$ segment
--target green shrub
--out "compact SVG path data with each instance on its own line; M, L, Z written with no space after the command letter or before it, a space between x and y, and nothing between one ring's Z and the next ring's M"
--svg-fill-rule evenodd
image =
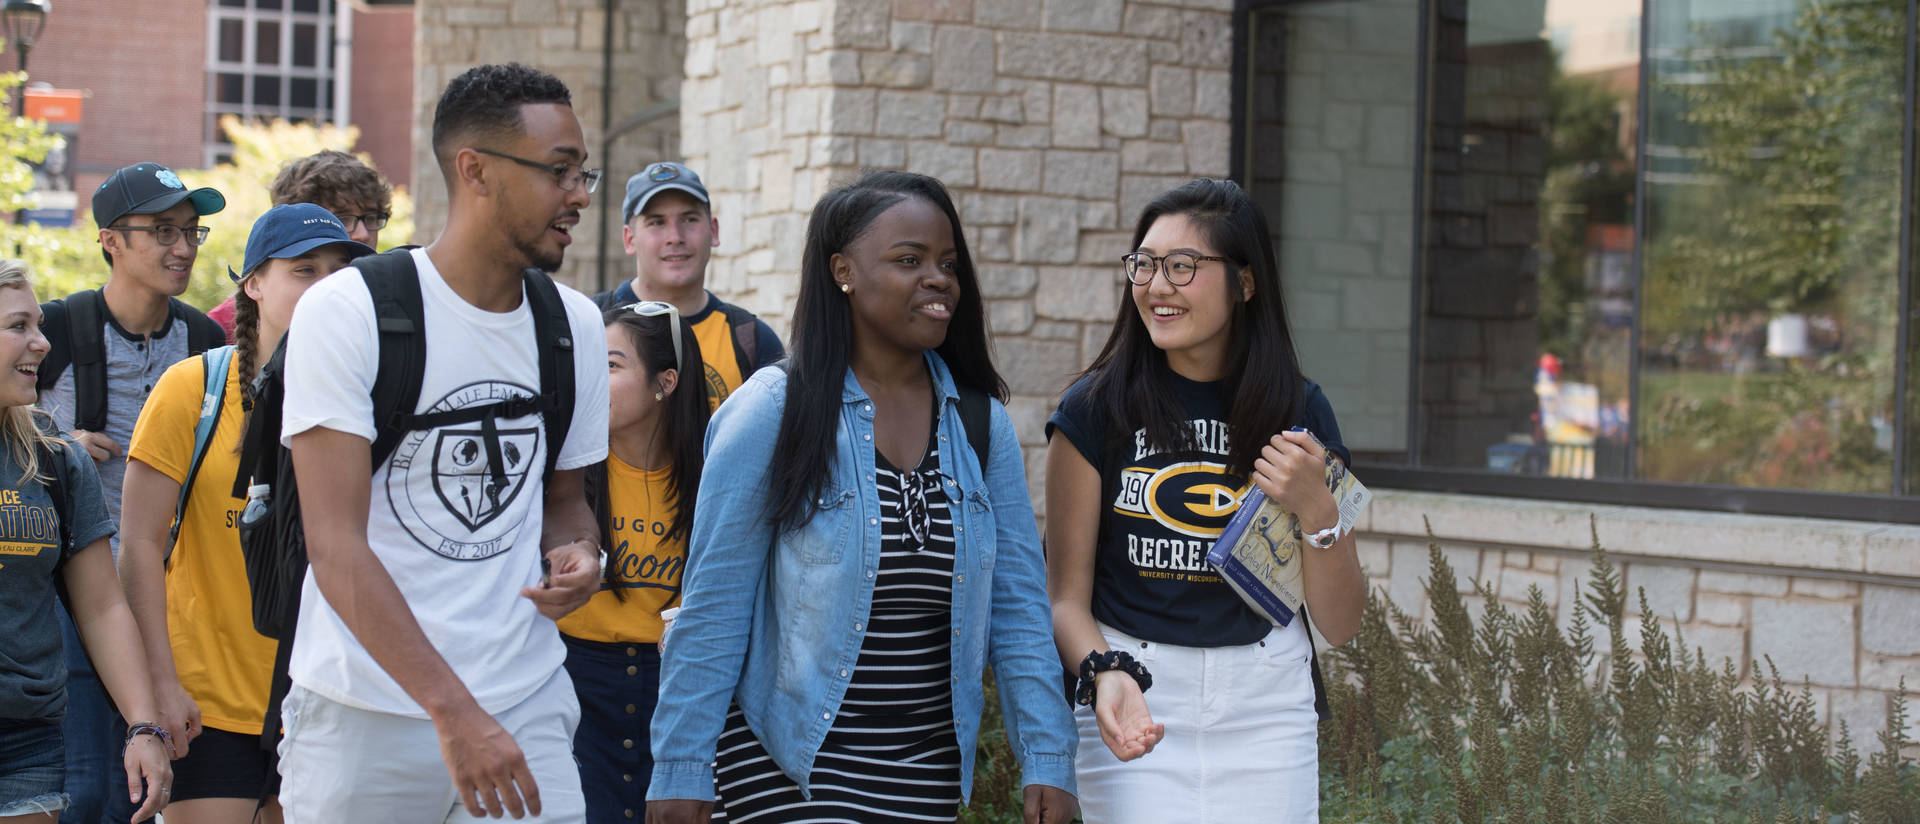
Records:
M1638 592L1639 638L1626 638L1628 594L1596 537L1593 568L1565 634L1536 586L1518 613L1474 583L1487 605L1476 624L1437 545L1431 545L1426 590L1433 620L1423 624L1371 592L1358 638L1325 657L1334 717L1321 727L1322 820L1401 822L1857 822L1871 824L1920 821L1920 772L1902 755L1906 717L1904 689L1894 697L1875 752L1864 762L1843 722L1834 745L1817 717L1809 685L1790 686L1768 658L1765 676L1743 687L1730 659L1716 669L1676 631L1672 637Z

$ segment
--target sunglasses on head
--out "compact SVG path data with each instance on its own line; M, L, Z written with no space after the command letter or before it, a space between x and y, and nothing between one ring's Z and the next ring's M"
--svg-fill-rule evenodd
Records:
M675 305L662 301L641 301L620 307L622 311L630 311L645 318L664 315L670 318L671 335L675 356L674 364L676 371L683 370L683 360L680 313Z

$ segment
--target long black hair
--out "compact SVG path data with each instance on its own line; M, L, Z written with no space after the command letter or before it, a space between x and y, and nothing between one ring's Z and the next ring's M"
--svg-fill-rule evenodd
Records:
M985 312L974 267L955 206L945 187L933 177L905 172L875 171L824 195L814 207L808 227L790 345L789 380L774 454L779 456L770 483L769 515L773 523L792 526L807 521L836 454L844 377L850 361L854 325L849 301L832 278L831 259L863 236L882 212L912 197L925 200L944 212L952 227L956 256L954 275L958 295L945 339L936 350L958 383L1004 401L1008 391L991 358Z
M663 537L668 540L685 540L690 534L694 519L698 485L703 466L703 445L711 413L704 364L693 328L684 323L678 324L683 362L675 366L674 320L666 315L644 315L621 307L603 314L610 333L623 328L634 340L638 362L655 379L639 391L657 392L658 376L667 369L677 369L679 377L674 391L664 400L662 417L653 438L669 445L672 455L666 499L672 501L673 513ZM625 591L615 584L619 566L618 545L613 542L613 510L605 463L589 473L590 499L600 526L602 543L611 554L604 569L605 579L617 598L624 600Z
M1215 254L1229 259L1229 291L1238 291L1242 267L1253 273L1254 293L1251 300L1233 300L1224 383L1231 445L1227 470L1234 475L1249 475L1267 439L1295 422L1304 411L1305 383L1288 323L1269 225L1257 202L1231 180L1195 179L1157 197L1146 206L1137 222L1132 248L1136 250L1155 222L1163 216L1185 215L1203 235ZM1162 450L1189 450L1196 446L1194 434L1171 387L1173 375L1164 352L1153 343L1132 299L1123 299L1106 345L1081 376L1089 380L1089 399L1094 409L1109 410L1116 416L1110 432L1129 435L1144 427L1149 443Z

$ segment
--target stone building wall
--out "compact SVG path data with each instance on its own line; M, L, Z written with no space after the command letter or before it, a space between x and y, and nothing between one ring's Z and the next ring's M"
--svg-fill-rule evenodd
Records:
M679 125L670 116L628 133L608 147L601 145L607 119L616 127L643 109L678 98L685 47L683 0L615 0L612 24L612 107L602 105L608 20L605 0L418 0L415 5L415 40L412 192L416 203L414 243L430 242L445 222L445 186L431 149L432 110L448 80L471 67L482 63L518 61L552 73L568 85L592 155L587 165L604 168L605 175L593 205L585 212L558 278L590 291L598 287L604 226L606 279L611 284L631 275L631 267L620 246L618 212L625 179L653 160L677 156L679 149Z
M907 169L940 177L955 194L991 313L996 359L1015 396L1009 408L1019 428L1037 499L1044 448L1043 421L1072 373L1093 358L1110 328L1125 290L1117 260L1130 244L1132 222L1147 199L1194 176L1228 174L1232 0L758 0L688 0L682 146L711 189L722 232L708 283L716 292L763 315L783 334L787 332L807 214L818 195L866 167Z

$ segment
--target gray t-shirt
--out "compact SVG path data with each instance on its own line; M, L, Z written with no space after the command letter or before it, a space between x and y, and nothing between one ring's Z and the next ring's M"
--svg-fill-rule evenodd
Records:
M123 454L99 463L98 470L109 517L118 524L126 460L124 454L145 401L165 369L189 355L187 322L177 317L162 332L147 338L131 334L112 321L110 315L103 325L106 364L107 416L105 434L121 446ZM74 430L74 377L70 365L58 378L55 384L39 395L39 407L51 415L62 432ZM117 536L111 545L117 559L118 543Z
M103 502L95 466L82 448L63 440L72 488L72 548L61 547L57 512L45 484L21 479L22 471L10 449L0 444L0 620L8 628L0 634L0 720L56 721L65 714L68 671L63 648L53 571L61 558L115 532ZM42 474L52 475L52 468L43 468Z

